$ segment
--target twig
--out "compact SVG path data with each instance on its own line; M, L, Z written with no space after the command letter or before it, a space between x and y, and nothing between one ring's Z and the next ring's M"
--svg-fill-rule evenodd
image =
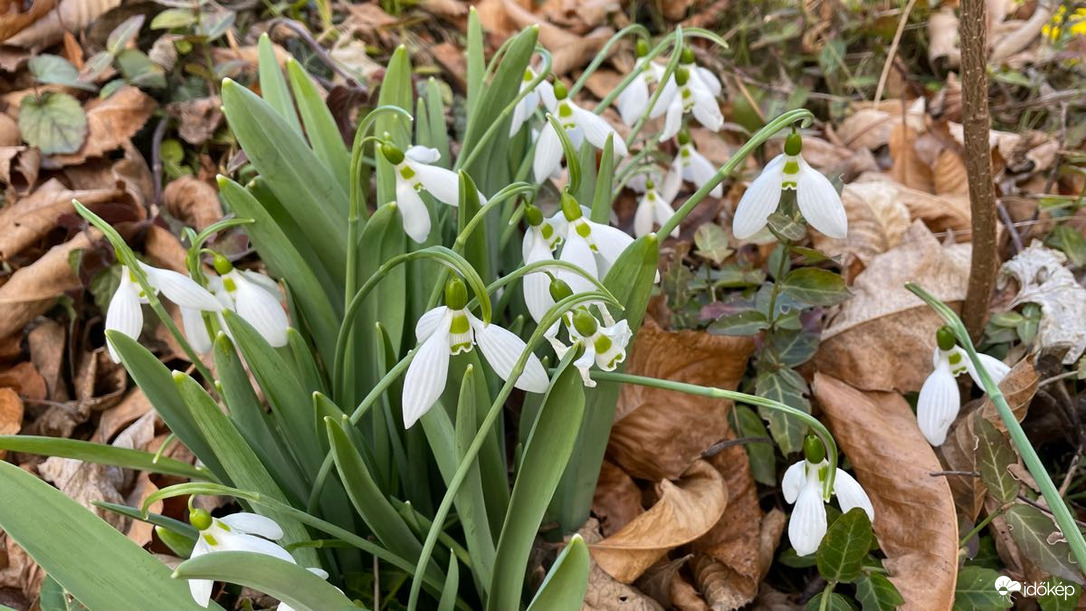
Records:
M721 441L714 444L702 452L702 458L709 458L732 446L743 445L753 443L772 443L771 439L767 437L744 437Z
M314 39L306 27L302 24L296 21L284 18L280 18L272 21L269 27L269 32L273 31L275 27L281 25L286 27L298 35L313 51L320 60L332 70L344 78L353 86L358 86L359 84L355 76L344 69L338 62L334 60L320 44Z
M933 477L948 476L956 476L977 477L981 476L979 472L973 471L947 470L949 471L940 471L930 472L929 475Z
M915 4L916 0L910 0L905 8L901 17L880 76L872 106L877 107L881 99L887 79L895 57L904 30L907 24L909 14Z
M1061 497L1065 496L1068 490L1083 454L1083 449L1081 445L1079 445L1076 450L1069 465L1068 470L1059 488L1059 492Z
M1019 494L1017 500L1025 503L1037 509L1050 516L1054 515L1050 507L1026 497L1025 495ZM1086 522L1075 519L1074 522L1080 527L1086 527Z
M958 28L961 42L964 149L971 208L972 246L971 266L966 297L962 310L962 320L971 338L979 339L985 324L997 272L996 223L996 211L989 145L990 121L988 103L986 8L985 0L961 0L962 17Z
M1021 237L1017 229L1013 220L1010 216L1005 206L1001 200L997 200L996 203L998 213L1002 222L1007 229L1009 233L1015 254L1020 253L1024 248Z
M166 115L159 121L153 133L152 146L153 197L151 203L154 210L149 210L152 218L157 214L157 209L161 203L162 187L163 177L163 164L161 154L161 147L170 119L169 115Z

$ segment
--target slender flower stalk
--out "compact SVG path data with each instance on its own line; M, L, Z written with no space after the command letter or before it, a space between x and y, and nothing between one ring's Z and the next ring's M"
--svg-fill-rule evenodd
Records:
M648 109L650 89L658 85L665 71L664 67L647 58L649 51L648 43L645 39L639 38L635 46L636 59L633 72L640 72L639 76L628 85L616 98L616 106L623 121L627 125L632 127L645 113Z
M721 92L721 83L709 70L695 65L693 51L685 47L681 53L680 63L672 79L665 84L659 103L655 106L650 114L651 119L665 114L665 124L658 141L663 142L674 137L681 129L684 115L691 114L705 127L713 131L719 131L723 126L724 120L717 99Z

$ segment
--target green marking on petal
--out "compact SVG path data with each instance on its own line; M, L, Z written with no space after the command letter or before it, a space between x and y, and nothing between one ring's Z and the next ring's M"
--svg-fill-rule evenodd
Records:
M785 164L783 171L784 174L798 174L800 169L798 161L793 159L789 159Z
M236 284L233 278L225 277L223 279L223 285L226 290L230 293L236 292L237 288Z
M411 168L409 166L403 165L399 169L401 175L403 179L408 180L412 179L417 173Z
M591 228L587 224L582 222L575 225L576 233L582 237L587 238L591 235Z
M796 181L783 181L782 184L782 190L797 190L798 186Z
M547 223L543 223L541 227L541 233L544 239L549 241L554 234L554 230L553 226Z
M573 113L572 109L568 103L562 103L559 107L559 117L563 118L567 118L572 117Z
M962 360L961 354L957 353L949 354L948 360L951 365L958 365Z
M209 533L203 533L203 537L207 543L213 547L218 546L218 543L214 536Z
M600 333L596 338L593 345L597 354L605 354L612 348L613 342L610 338Z
M461 312L454 315L450 324L450 334L460 334L467 333L470 329L470 323L466 315Z

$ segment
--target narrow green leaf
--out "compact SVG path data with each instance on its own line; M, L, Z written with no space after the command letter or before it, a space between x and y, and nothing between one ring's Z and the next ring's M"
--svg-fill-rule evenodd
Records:
M545 512L557 487L571 455L585 409L584 387L578 371L571 365L573 354L572 350L559 366L559 373L548 392L524 450L521 466L516 478L504 526L499 540L487 608L496 611L519 608L525 573L532 545Z
M861 576L856 582L857 593L856 597L861 603L863 611L893 611L905 602L895 585L884 575L879 573L871 573Z
M816 557L819 572L827 581L850 582L860 577L863 561L871 546L873 535L870 521L866 513L861 508L853 508L838 519L830 526L819 547Z
M538 40L538 26L532 26L524 29L509 42L505 52L490 82L482 87L482 76L469 75L478 79L481 92L477 103L473 101L468 118L467 127L463 140L462 150L472 150L493 122L518 94L526 70ZM482 153L472 165L488 164L492 162L488 155ZM509 119L505 119L505 131L492 140L488 145L507 136ZM474 51L469 48L469 58Z
M440 611L453 611L456 605L459 586L459 566L455 554L450 553L449 569L447 573L445 583L437 609Z
M476 9L473 5L469 10L467 33L467 43L465 47L467 83L467 102L466 107L468 115L471 116L473 108L478 102L482 94L483 83L486 67L483 46L484 46L482 26Z
M287 70L290 83L307 136L314 152L340 183L345 191L349 188L349 174L350 156L334 118L304 68L291 57L287 62Z
M980 609L1007 609L1013 606L1009 596L1002 595L995 589L995 580L1001 576L998 572L992 569L976 566L966 566L959 571L956 585L954 603L953 607L954 611L972 611Z
M973 417L974 431L977 438L976 463L982 481L988 489L990 494L1001 504L1008 503L1016 498L1020 489L1020 483L1008 471L1009 466L1018 462L1017 455L1004 435L988 420L982 417Z
M208 579L233 583L258 590L276 598L298 611L323 611L356 609L352 602L340 591L323 579L300 566L275 557L250 552L224 551L204 555L185 561L173 572L179 583L184 584L184 579ZM315 564L311 568L321 568Z
M828 306L838 304L849 297L850 293L844 280L840 275L821 269L809 267L792 270L785 276L781 286L784 293L796 300L814 306Z
M378 106L395 106L403 109L409 113L413 110L414 97L411 83L412 69L406 48L402 44L393 53L388 63L378 96ZM386 132L395 145L404 150L410 145L410 130L407 122L400 114L386 113L376 120L375 135L384 139ZM395 200L395 179L394 168L383 155L376 154L377 197L376 204L380 206Z
M588 549L582 537L578 534L573 536L568 544L555 561L531 603L527 611L558 611L580 608L587 590L591 559Z
M80 440L42 436L20 435L0 435L0 450L69 458L93 463L178 476L201 480L211 480L211 473L201 470L190 464L166 457L160 457L156 462L154 454L142 451Z
M161 526L154 526L155 533L164 544L180 558L190 557L195 548L196 538L189 539L175 532Z
M599 170L595 182L595 187L592 201L590 218L594 223L609 224L612 206L614 171L613 134L608 136L601 155Z
M459 177L458 236L463 233L468 223L479 213L481 206L476 185L468 173L461 169ZM488 244L486 233L482 227L478 227L465 243L463 255L485 281L490 282L493 278L489 272L490 248Z
M473 559L473 570L485 593L489 591L496 551L488 517L479 465L477 461L472 466L461 487L462 492L458 496L457 509ZM470 366L465 370L457 404L455 430L455 463L463 460L478 430L478 412L475 406L481 402L490 403L485 388L477 388L484 381L482 377L475 375L476 367ZM456 471L454 463L449 475Z
M302 130L291 96L272 43L268 34L264 33L260 37L258 43L258 61L259 83L263 99L269 104L295 133L301 134Z
M152 524L170 531L189 539L194 543L198 534L197 530L188 523L155 513L150 512L145 516L139 508L105 502L93 502L94 505L135 520Z
M797 409L810 413L810 403L804 395L806 391L806 384L802 377L791 368L782 368L777 370L759 373L755 381L755 394L764 398L780 402ZM759 407L759 414L767 421L769 430L782 453L786 455L800 451L808 427L804 423L779 411Z
M0 487L5 492L0 500L0 527L34 559L42 568L75 597L91 609L170 609L198 611L202 608L193 601L186 583L171 579L169 569L159 560L142 549L113 527L44 481L12 464L0 460Z

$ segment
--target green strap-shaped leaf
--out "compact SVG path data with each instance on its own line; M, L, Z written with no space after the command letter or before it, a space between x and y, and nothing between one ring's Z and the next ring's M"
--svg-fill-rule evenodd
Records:
M466 108L469 115L482 94L483 79L486 68L486 63L484 52L483 30L475 7L470 7L469 12L467 34L467 43L465 48L467 83L467 101Z
M212 480L211 474L190 464L166 457L156 458L154 454L143 451L72 439L25 435L0 435L0 450L69 458L94 463L191 478L198 480Z
M258 590L276 598L289 605L297 611L341 611L359 609L343 593L320 577L310 572L306 568L321 568L316 565L305 567L290 563L275 557L250 552L222 551L203 555L183 562L174 572L175 577L186 579L209 579L237 584Z
M828 581L850 582L860 577L863 561L871 546L873 535L870 521L866 513L861 508L853 508L835 521L829 528L819 547L816 557L817 566L821 575Z
M0 527L60 584L90 609L169 609L198 611L202 608L193 601L186 583L171 579L169 569L159 560L142 549L113 527L47 483L12 464L0 460Z
M269 36L266 32L260 36L258 43L258 69L260 86L263 98L283 119L296 133L301 134L302 130L283 74Z
M450 553L450 561L445 583L438 606L438 611L453 611L456 605L459 586L459 566L455 554Z
M403 109L409 113L413 110L414 97L412 87L412 69L406 48L401 45L394 52L388 63L378 96L378 106L395 106ZM386 113L376 120L375 135L383 139L387 133L395 145L405 150L410 144L411 131L404 117L391 113ZM377 169L377 199L376 204L380 206L395 200L395 181L394 166L381 154L375 154Z
M575 352L571 351L559 366L559 374L548 392L526 444L498 545L494 571L487 606L490 611L499 611L519 608L526 567L537 531L573 450L585 408L584 385L577 370L570 365Z
M601 155L600 165L596 180L594 182L595 188L593 193L590 218L594 223L609 224L612 210L613 185L614 173L614 135L609 135Z
M527 611L560 611L580 608L587 590L590 565L590 555L587 547L580 535L574 535L558 557L545 578L543 583L529 606Z
M311 144L313 151L340 183L345 191L349 188L349 172L350 156L334 118L306 71L298 62L292 58L287 61L287 70L291 87L305 128L305 132Z

